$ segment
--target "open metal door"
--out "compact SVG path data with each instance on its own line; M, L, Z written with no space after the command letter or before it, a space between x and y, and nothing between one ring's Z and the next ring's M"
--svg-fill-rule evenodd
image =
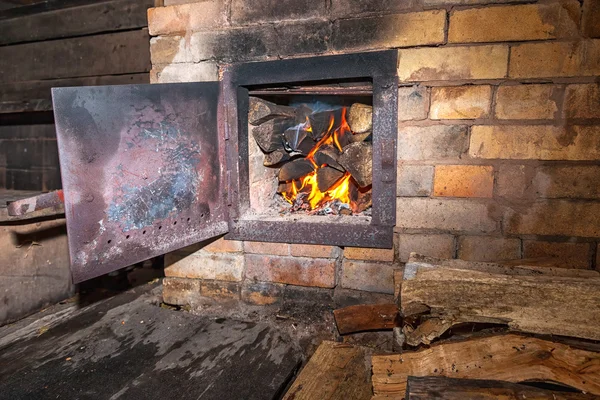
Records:
M220 126L219 105L220 91L218 82L199 83L59 88L52 89L73 280L77 283L138 262L227 232L226 192L223 131Z

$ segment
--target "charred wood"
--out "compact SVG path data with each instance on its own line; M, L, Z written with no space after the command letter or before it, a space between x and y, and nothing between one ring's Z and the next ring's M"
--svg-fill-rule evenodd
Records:
M318 188L321 192L325 192L331 188L339 179L343 177L344 173L336 169L327 166L317 169L317 180Z
M336 169L345 173L345 169L337 162L337 158L339 154L338 150L331 146L322 146L314 155L315 163L319 166L327 165L328 166Z
M283 141L283 133L289 126L289 122L284 119L274 119L252 129L252 135L263 152L267 153L284 148Z
M290 155L282 149L278 149L270 153L265 154L264 157L263 165L267 167L272 167L277 165L283 162L290 160Z
M365 187L372 184L372 144L369 142L360 142L358 143L353 143L347 146L338 158L338 163L350 173L360 187Z
M299 179L314 171L314 166L309 160L302 158L299 159L296 159L284 164L279 171L279 181L290 181L295 179Z
M351 179L349 189L349 195L351 202L351 208L353 213L357 214L362 212L372 206L372 187L371 185L361 188Z
M295 119L296 115L296 110L292 107L284 106L275 104L256 97L250 97L249 102L248 120L250 124L257 126L275 118L282 117Z
M334 121L341 121L342 112L341 108L333 110L313 113L309 117L309 121L311 126L312 134L313 139L317 140L323 137L328 131L332 122L332 117Z

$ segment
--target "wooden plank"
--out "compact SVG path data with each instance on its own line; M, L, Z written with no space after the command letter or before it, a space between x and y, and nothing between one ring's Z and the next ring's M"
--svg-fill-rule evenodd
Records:
M139 72L146 72L150 70L149 39L147 28L139 30L51 41L0 47L0 83L35 80L107 75L128 74Z
M100 76L59 79L29 81L0 84L0 103L15 102L20 102L34 100L51 100L51 88L56 87L89 86L115 85L128 84L144 84L149 83L149 73L133 74Z
M474 339L467 341L435 345L423 350L399 354L372 356L373 384L374 394L381 395L404 396L406 388L408 376L442 376L458 378L502 380L512 382L520 382L528 380L551 381L558 382L595 395L600 395L600 375L598 371L600 364L600 353L576 349L566 345L530 337L509 334Z
M333 312L338 330L341 335L345 334L357 332L373 330L390 329L400 325L399 311L397 304L372 304L370 305L355 305L335 310Z
M283 400L347 400L370 399L371 391L370 372L367 367L365 349L361 347L328 341L323 341L284 396Z
M546 390L524 385L500 381L488 380L460 379L439 377L410 377L408 381L405 400L428 400L432 399L443 400L461 400L468 399L491 400L495 399L510 400L588 400L599 399L600 397L590 394L574 393Z
M86 35L104 32L110 32L147 27L147 9L153 6L154 0L114 0L99 3L67 8L16 18L0 20L0 45Z
M455 324L470 322L507 324L510 329L531 333L569 336L595 340L600 340L600 324L592 322L600 320L600 275L595 272L572 269L521 266L509 267L498 265L468 265L464 262L460 267L446 266L446 261L414 256L406 263L401 291L401 314L406 317L428 312L430 317L426 323L416 328L406 327L405 331L407 343L412 346L430 342Z

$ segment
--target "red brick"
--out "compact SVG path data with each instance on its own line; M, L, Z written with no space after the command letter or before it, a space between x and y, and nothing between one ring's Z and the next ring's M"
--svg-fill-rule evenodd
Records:
M472 8L454 11L450 14L448 38L448 43L493 42L543 40L577 36L580 11L578 1L572 0L545 4L532 4L492 7Z
M223 238L220 238L216 240L209 243L203 247L204 252L205 251L217 253L225 253L242 252L242 242L233 240L227 240Z
M497 261L521 259L521 244L519 239L503 238L483 236L466 236L458 238L458 258L469 261Z
M600 38L600 3L596 0L584 0L583 7L583 16L582 20L584 36L595 38Z
M394 289L393 274L394 264L390 263L379 263L359 261L344 260L342 266L343 271L342 284L342 288L361 290L372 292L394 294Z
M600 237L600 203L593 202L558 200L550 200L543 202L538 202L531 204L526 208L517 208L513 210L508 210L504 218L505 232L509 234L524 235L537 235L579 237Z
M360 260L371 261L388 261L390 262L394 260L394 249L385 249L367 248L349 247L344 248L344 257L348 259Z
M268 256L247 254L245 255L246 267L246 278L258 281L283 283L301 286L311 286L331 288L335 286L335 267L336 261L332 259L306 258L294 257L272 257Z
M591 264L591 258L590 243L553 242L549 242L529 240L523 241L524 258L542 258L549 257L556 258L558 266L566 268L590 268Z
M491 198L493 193L493 185L494 181L493 172L493 167L489 166L467 165L438 165L435 167L434 190L434 195L442 197L468 197Z
M454 258L454 249L455 251L454 237L450 235L440 234L396 234L396 247L398 250L398 260L401 262L407 262L412 252L426 256L449 259Z
M283 243L279 243L259 242L246 241L244 244L244 251L247 253L262 254L279 255L286 256L290 254L288 244Z
M290 244L291 255L299 257L324 258L335 258L339 255L340 251L339 247L322 245L298 244Z

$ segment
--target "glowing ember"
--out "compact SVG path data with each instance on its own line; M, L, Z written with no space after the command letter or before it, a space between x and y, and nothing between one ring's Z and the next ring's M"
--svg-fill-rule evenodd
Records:
M292 204L295 202L299 193L309 193L305 200L309 205L311 211L331 201L338 200L343 203L350 204L350 196L349 192L351 175L347 172L328 189L324 192L319 189L317 171L328 164L317 165L313 155L322 147L327 145L334 146L341 152L346 135L352 135L352 132L346 120L346 116L347 108L343 107L341 115L341 120L336 129L334 129L335 123L334 113L331 114L328 128L323 136L310 151L306 157L313 165L315 170L307 175L300 179L291 181L291 191L281 193L285 200ZM304 129L308 131L312 131L308 117Z

